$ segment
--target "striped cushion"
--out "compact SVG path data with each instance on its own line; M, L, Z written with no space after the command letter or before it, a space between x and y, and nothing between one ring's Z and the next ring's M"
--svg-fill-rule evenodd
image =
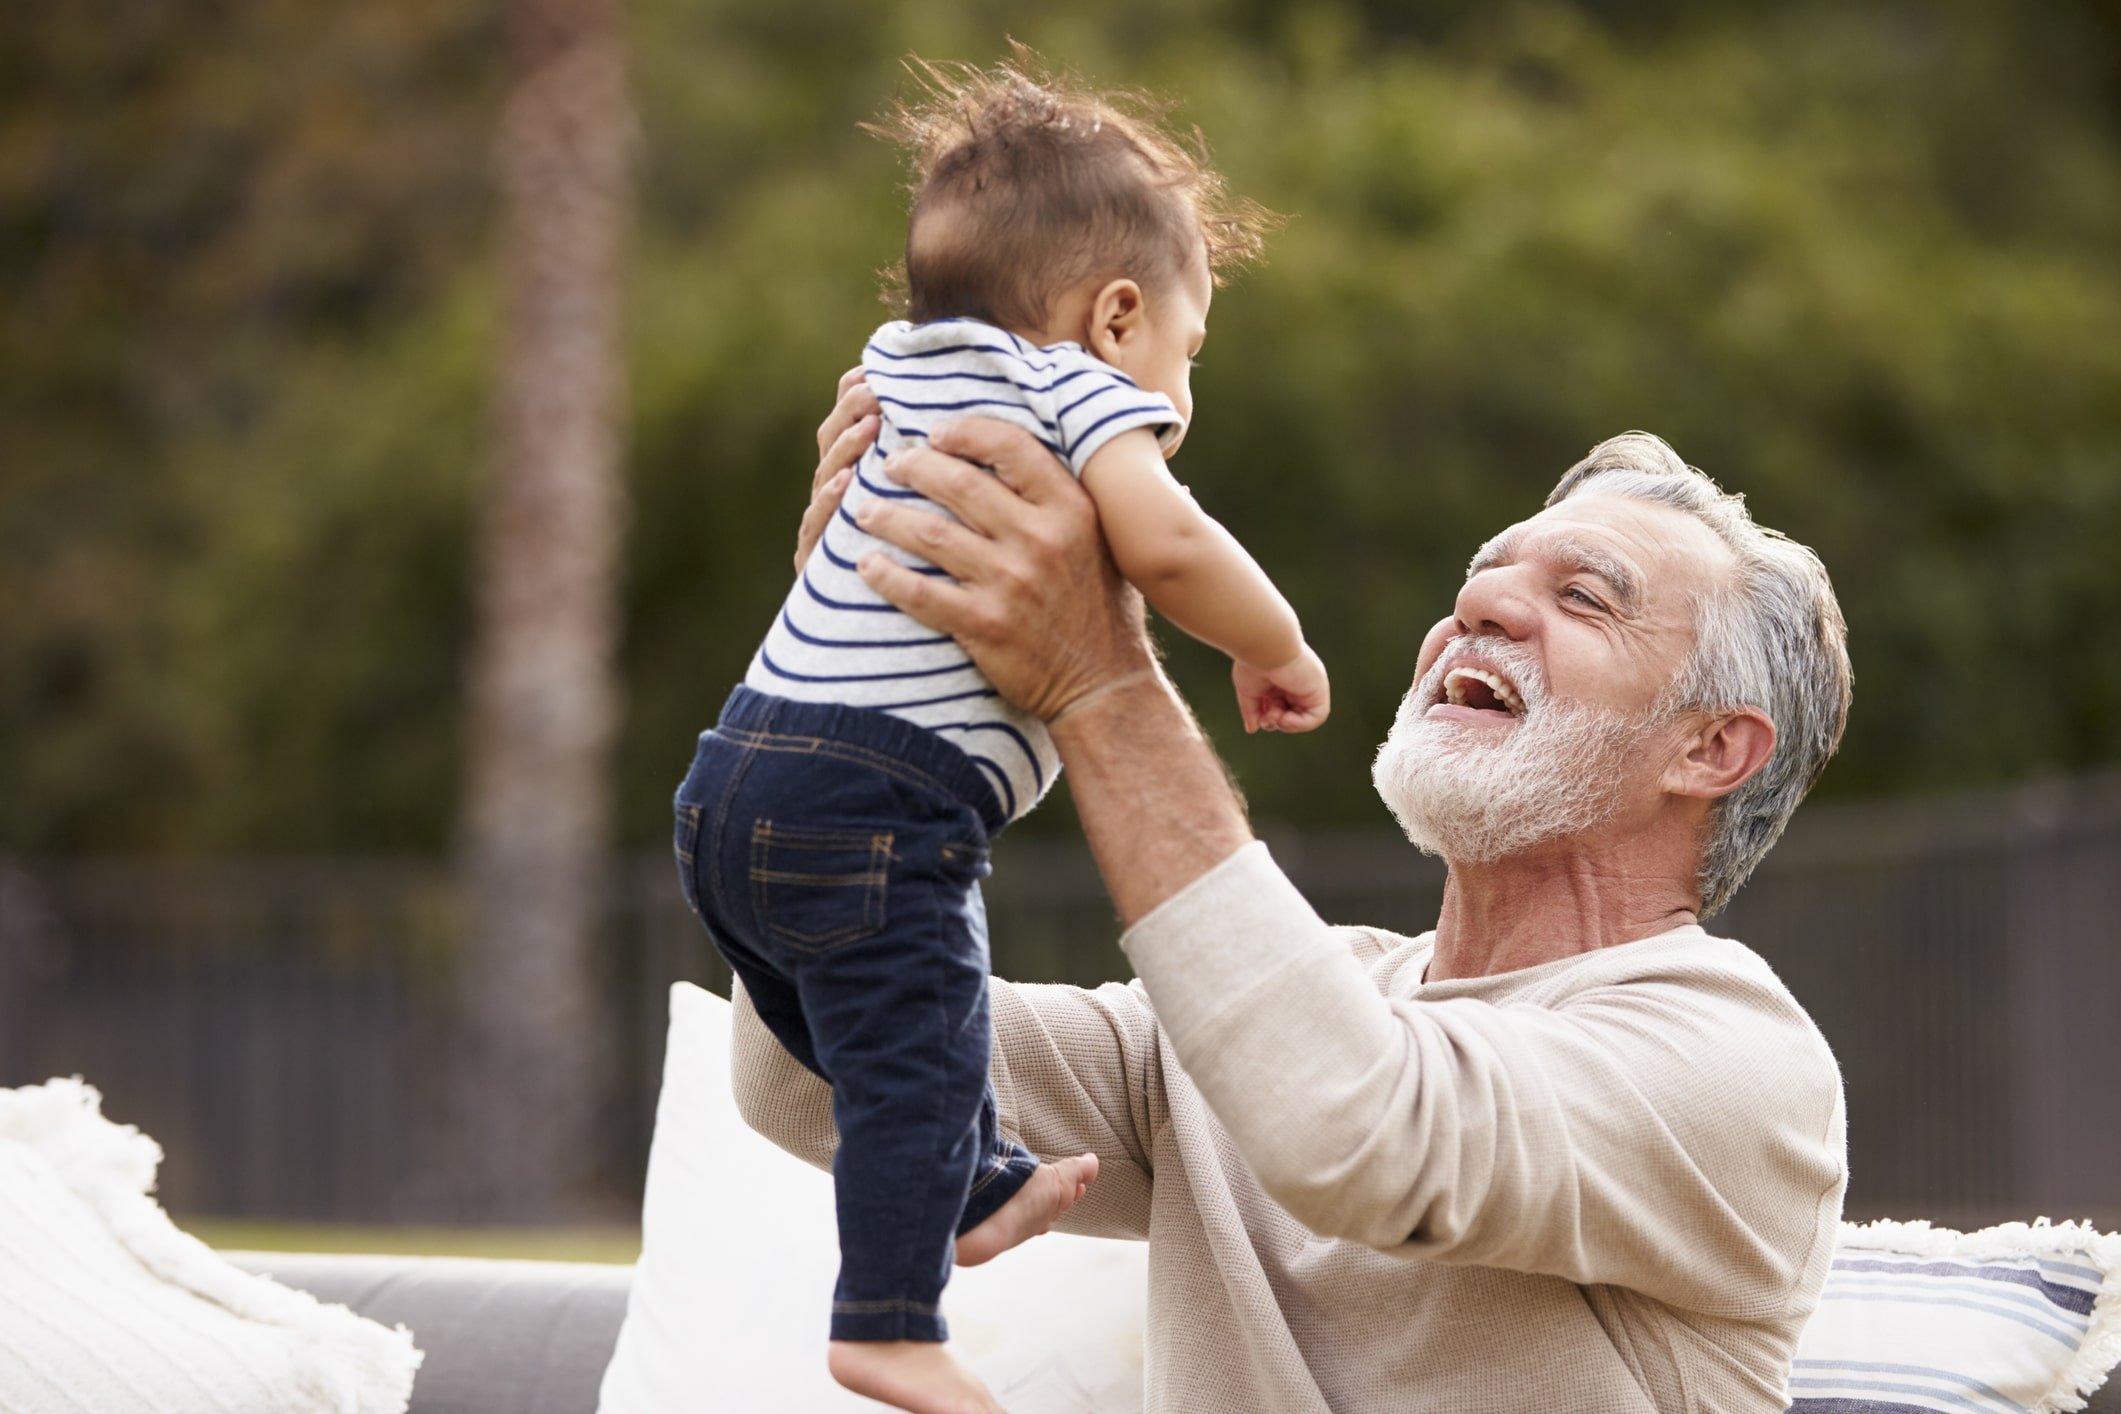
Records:
M2015 1223L1966 1235L1924 1223L1845 1225L1819 1308L1800 1342L1791 1380L1792 1414L1898 1414L1902 1411L1937 1411L1941 1414L2018 1414L2022 1411L2077 1410L2121 1357L2121 1240L2079 1224L2048 1225Z

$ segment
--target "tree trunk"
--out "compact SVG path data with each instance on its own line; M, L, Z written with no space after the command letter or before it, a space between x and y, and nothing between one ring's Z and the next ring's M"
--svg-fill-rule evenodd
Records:
M610 838L609 769L619 702L615 673L617 567L623 507L620 467L623 379L619 338L622 254L629 202L628 158L633 129L626 90L620 0L514 0L509 14L512 71L498 154L505 241L505 316L491 481L482 500L462 859L472 916L458 975L463 1058L455 1073L456 1172L469 1217L529 1222L572 1210L593 1171L607 1071L595 949L602 932Z

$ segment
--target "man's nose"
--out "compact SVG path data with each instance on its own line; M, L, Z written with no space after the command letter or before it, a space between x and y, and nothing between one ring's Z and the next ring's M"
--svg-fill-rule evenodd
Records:
M1467 580L1457 596L1455 610L1461 634L1494 634L1518 641L1530 633L1536 612L1536 601L1527 571L1522 566L1500 566L1482 571Z

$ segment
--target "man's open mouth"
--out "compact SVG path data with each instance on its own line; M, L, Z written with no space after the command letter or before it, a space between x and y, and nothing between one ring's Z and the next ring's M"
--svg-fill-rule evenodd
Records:
M1467 666L1450 669L1443 681L1443 703L1511 717L1521 717L1525 710L1523 701L1514 687L1500 675L1485 669Z

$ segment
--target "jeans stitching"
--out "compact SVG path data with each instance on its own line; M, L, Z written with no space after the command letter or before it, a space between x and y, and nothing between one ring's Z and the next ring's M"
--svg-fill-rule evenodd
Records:
M989 1156L983 1160L968 1192L968 1200L996 1181L1017 1171L1017 1160L1014 1154L1006 1157ZM1033 1172L1037 1167L1034 1155Z
M852 849L874 846L890 832L874 830L840 831L820 830L805 826L788 827L790 832L782 843L789 849L813 849L821 851Z
M692 849L687 849L680 843L675 850L680 870L681 891L695 917L699 914L699 884L696 860L700 822L700 811L696 806L678 805L677 810L680 819L689 825Z
M888 895L891 845L889 836L872 843L872 864L882 877L884 887L868 889L864 895L864 919L872 931L879 931L884 927L883 901Z
M677 850L678 857L688 863L695 861L701 812L698 807L680 805L678 809L680 815L689 817L693 845L694 849L687 849L681 846Z
M754 866L747 871L751 881L762 883L804 883L820 886L845 887L874 887L888 882L888 873L873 869L858 872L826 875L758 867Z
M884 927L883 901L888 888L893 832L843 832L796 830L797 839L776 838L772 820L753 822L748 873L757 923L768 935L801 952L817 954L873 936ZM806 937L772 921L766 884L795 879L841 887L860 887L862 916L858 924L843 926L819 938ZM771 869L769 849L774 846L806 848L796 840L803 837L815 840L834 839L848 841L838 848L856 847L865 842L870 850L871 869L858 875L820 876Z
M731 743L738 749L739 758L730 770L721 795L715 806L708 846L709 858L719 861L722 857L730 802L750 766L752 753L737 743ZM724 917L731 917L729 901L723 897L720 886L722 870L717 862L717 867L706 872L706 883L713 893L716 907ZM712 735L721 734L718 728Z
M955 797L957 793L937 777L895 757L865 747L831 738L717 727L716 731L740 742L751 750L828 755L870 766L896 777Z

